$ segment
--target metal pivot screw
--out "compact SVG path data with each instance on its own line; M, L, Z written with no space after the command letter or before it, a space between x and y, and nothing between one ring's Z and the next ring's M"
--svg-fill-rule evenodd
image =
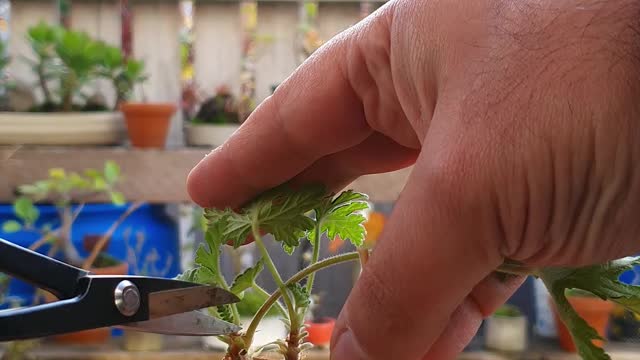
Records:
M119 283L115 290L115 305L122 315L131 316L135 314L138 310L140 306L140 294L137 286L128 280L124 280Z

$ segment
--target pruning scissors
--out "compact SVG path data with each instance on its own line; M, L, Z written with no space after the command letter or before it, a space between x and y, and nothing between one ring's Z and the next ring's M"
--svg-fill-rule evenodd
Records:
M223 289L179 280L138 276L122 276L96 275L0 239L0 271L37 286L55 295L59 301L36 306L0 311L0 341L24 340L105 327L118 327L153 333L190 336L208 336L228 334L241 330L238 326L207 315L200 310L205 308L239 302L239 297Z

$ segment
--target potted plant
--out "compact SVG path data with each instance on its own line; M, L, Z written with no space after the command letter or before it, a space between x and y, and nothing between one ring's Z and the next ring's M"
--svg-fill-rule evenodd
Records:
M227 86L219 86L214 95L205 99L200 105L196 113L191 115L186 109L185 114L189 120L185 127L186 139L187 144L193 146L220 146L240 127L240 116L236 99Z
M88 254L84 257L72 241L72 227L83 210L87 201L96 196L107 195L115 205L125 205L125 200L122 194L115 189L120 179L120 168L113 162L107 161L103 171L88 169L83 173L67 172L63 169L54 168L49 170L49 177L34 183L20 186L18 190L19 195L13 204L17 220L7 220L2 225L2 230L6 233L22 231L38 233L39 239L29 246L34 251L47 249L46 255L54 257L64 262L100 275L124 275L128 273L128 262L114 258L105 251L112 235L124 220L143 204L137 202L129 205L116 221L102 235L86 234L82 239L82 245ZM106 341L110 335L109 328L103 328L62 335L54 338L61 342L85 342L97 343ZM44 201L54 204L59 217L54 223L43 223L39 221L40 213L35 204ZM46 302L56 301L52 294L42 291Z
M615 304L610 301L601 299L589 292L577 289L570 289L566 291L567 299L578 315L589 325L593 328L602 339L606 339L607 335L607 329L612 312ZM574 340L570 331L560 318L557 310L557 306L554 306L554 312L560 345L565 351L572 352L576 352L577 350ZM592 342L599 347L603 346L603 340L593 340Z
M31 339L29 340L24 340L14 341L4 344L4 349L0 349L0 360L22 360L29 359L27 352L39 345L40 341L39 339ZM5 308L13 309L21 307L22 303L21 299L14 299L7 295L7 291L10 278L6 275L0 272L0 309Z
M131 232L128 228L124 236L127 249L127 260L130 268L130 272L134 275L142 276L165 277L169 272L174 258L170 256L165 259L165 263L160 267L157 266L160 259L157 249L153 248L143 256L143 246L145 242L145 237L143 232L136 232L135 237L136 241L134 245L130 243ZM123 334L123 346L126 351L158 351L162 349L164 345L164 335L160 334L142 332L126 329ZM138 261L143 258L142 262Z
M21 57L28 63L36 79L36 84L15 85L8 95L10 111L0 112L0 144L69 145L111 145L121 143L124 138L125 130L122 114L117 110L122 94L128 93L126 88L132 86L129 81L134 83L146 79L142 74L142 63L132 59L124 59L119 49L94 39L84 32L67 29L61 26L41 22L28 29L26 38L34 55ZM97 89L100 80L108 80L112 85L116 100L110 106Z
M493 315L486 320L485 337L486 347L492 350L509 353L518 353L526 350L528 341L527 319L517 307L509 304L505 304L498 309Z

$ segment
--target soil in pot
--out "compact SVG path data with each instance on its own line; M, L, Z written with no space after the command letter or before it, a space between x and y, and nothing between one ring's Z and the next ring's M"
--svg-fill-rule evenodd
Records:
M320 318L313 321L309 321L305 323L306 329L308 333L307 340L314 345L322 347L329 345L331 340L332 335L335 325L335 318Z
M176 105L171 103L123 103L120 108L125 118L127 128L130 140L134 147L143 148L163 148L165 147L170 124L172 118L177 109Z
M594 328L601 337L607 339L607 329L611 314L614 308L614 304L609 301L605 301L597 297L584 295L574 296L568 295L567 299L575 310L590 326ZM560 319L554 303L554 312L560 345L565 351L572 352L577 351L574 341L568 329ZM605 343L600 340L594 340L593 343L601 348Z

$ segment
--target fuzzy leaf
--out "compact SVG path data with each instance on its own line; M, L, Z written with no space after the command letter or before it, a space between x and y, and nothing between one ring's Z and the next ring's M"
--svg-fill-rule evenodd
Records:
M640 258L629 257L612 261L602 265L597 265L574 268L553 267L543 269L540 276L549 290L559 310L563 320L571 332L580 355L586 360L606 360L611 359L602 349L593 344L592 340L600 338L596 332L575 312L566 298L565 293L566 289L577 289L589 292L604 300L608 300L618 303L636 314L640 314L640 287L627 285L619 281L619 277L625 272L640 264Z
M295 306L299 308L305 308L309 306L310 302L310 296L305 287L298 283L294 283L287 286L287 287L292 294L295 302Z
M254 284L257 277L264 267L263 259L259 259L255 266L247 269L236 277L230 289L231 292L240 297L244 291L252 287Z
M14 220L9 220L5 222L4 222L2 226L2 231L6 233L12 233L20 231L22 229L22 225L18 222Z
M221 306L217 306L216 309L220 318L221 319L227 322L233 323L234 321L232 311L230 306L228 305L223 305Z
M183 273L176 276L175 279L178 280L197 283L196 279L199 268L193 268L187 270Z
M360 212L369 208L367 201L369 197L360 193L349 190L343 192L332 201L324 201L321 206L316 209L321 226L320 232L322 234L326 232L329 239L334 240L337 236L344 240L348 240L356 247L362 246L366 233L363 223L366 219ZM315 233L311 230L308 235L309 240L315 245Z
M324 187L311 185L298 190L293 190L287 187L279 187L266 193L255 201L250 207L249 212L252 214L257 214L257 220L261 229L273 235L276 241L282 242L288 247L284 249L288 251L299 244L299 239L304 237L306 232L313 228L315 222L306 215L320 204L325 197L325 192Z

